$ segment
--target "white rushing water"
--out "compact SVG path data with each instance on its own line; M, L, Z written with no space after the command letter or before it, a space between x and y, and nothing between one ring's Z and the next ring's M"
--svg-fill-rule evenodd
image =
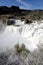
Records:
M25 24L23 23L19 25L21 26L17 26L19 27L13 25L9 26L7 26L9 25L5 26L2 24L0 24L0 49L3 50L1 49L5 50L5 49L13 47L15 44L19 42L19 44L20 44L24 43L27 48L32 51L35 49L37 49L37 45L43 44L43 20L41 21L39 22L41 23L37 23L37 21L34 22L30 24ZM19 20L19 22L20 22L20 21Z

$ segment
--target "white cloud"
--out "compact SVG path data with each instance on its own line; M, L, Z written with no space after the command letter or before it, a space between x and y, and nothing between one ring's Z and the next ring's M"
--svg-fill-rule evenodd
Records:
M20 3L18 4L21 4L20 7L20 8L25 9L31 9L31 5L25 2L26 1L19 0L15 0Z

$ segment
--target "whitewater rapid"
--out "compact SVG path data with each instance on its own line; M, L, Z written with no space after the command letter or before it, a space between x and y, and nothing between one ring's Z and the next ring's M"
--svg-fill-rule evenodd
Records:
M32 51L38 48L38 45L43 44L43 19L42 22L39 23L36 21L30 24L25 24L23 23L19 25L21 26L10 25L9 27L8 25L6 26L2 24L0 24L0 49L2 50L3 49L4 50L10 48L11 48L17 43L19 43L21 45L23 42L25 44L26 48L27 48L31 51Z

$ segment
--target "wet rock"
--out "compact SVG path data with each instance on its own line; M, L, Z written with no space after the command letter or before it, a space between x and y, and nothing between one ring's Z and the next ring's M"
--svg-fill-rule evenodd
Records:
M25 24L29 24L33 22L32 21L27 19L26 18Z
M15 23L15 21L13 20L8 20L7 23L7 25L14 25Z

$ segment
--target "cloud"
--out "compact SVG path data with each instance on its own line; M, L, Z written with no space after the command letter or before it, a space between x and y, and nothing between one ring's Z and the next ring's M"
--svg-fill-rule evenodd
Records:
M21 3L20 8L25 9L31 9L31 5L27 3L24 1L20 0L16 0L20 5Z

